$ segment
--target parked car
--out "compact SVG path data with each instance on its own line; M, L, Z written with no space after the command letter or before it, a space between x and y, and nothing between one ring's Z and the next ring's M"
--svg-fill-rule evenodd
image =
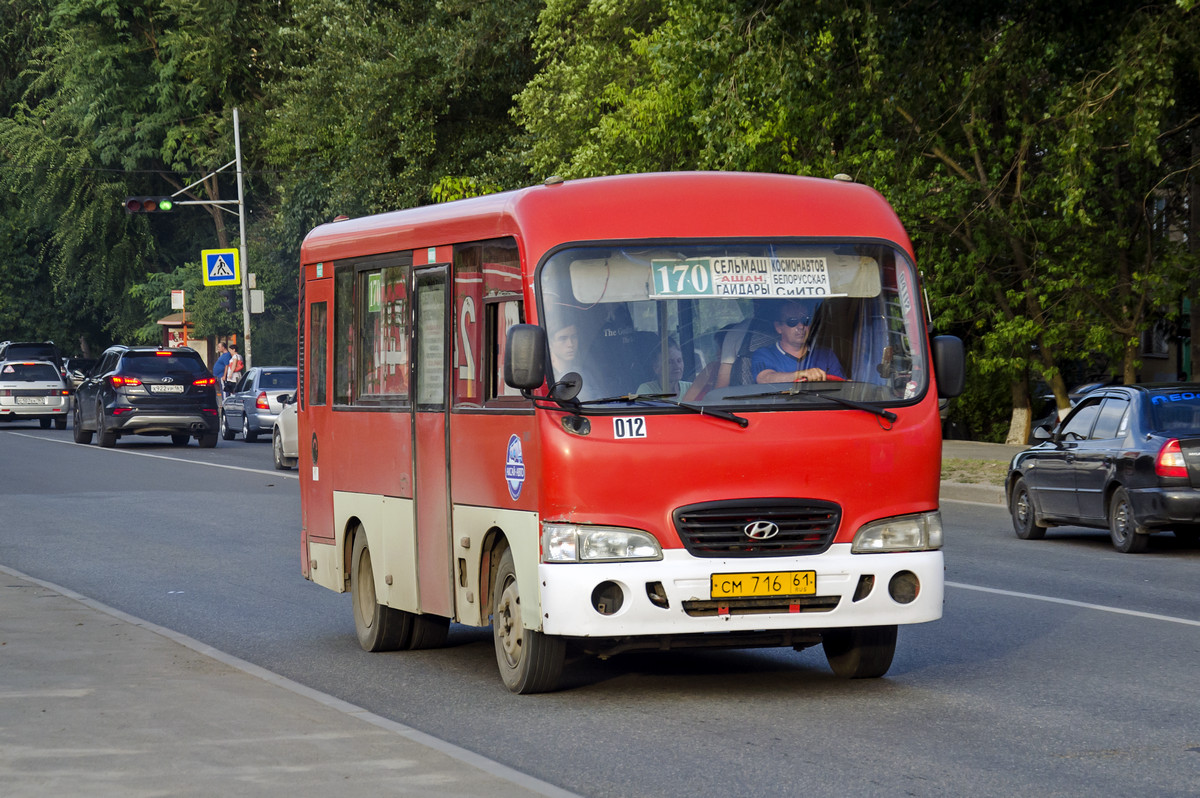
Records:
M0 361L24 361L39 360L52 362L62 377L66 379L66 371L62 354L58 346L53 341L35 342L23 342L5 341L0 343Z
M227 440L233 440L240 432L249 443L255 441L258 435L270 432L283 405L279 397L295 392L297 385L297 369L293 367L278 366L274 367L254 367L245 371L234 390L223 401L222 409L221 434Z
M272 433L272 443L273 457L275 468L279 470L288 470L294 468L297 464L299 456L297 410L294 394L290 395L284 394L279 400L285 405L275 420Z
M0 361L0 421L23 420L38 420L42 429L48 429L52 423L60 430L66 428L70 398L70 391L57 368L51 362L31 360L27 361Z
M1053 432L1041 427L1035 432L1041 443L1014 456L1005 483L1015 534L1022 539L1042 539L1050 527L1067 524L1107 528L1116 549L1125 553L1145 551L1151 533L1171 529L1177 537L1193 542L1200 538L1200 384L1172 383L1097 387L1086 394Z
M118 345L108 348L77 389L73 421L75 442L90 443L94 433L102 447L112 447L121 436L130 435L170 436L175 445L186 445L193 436L202 448L210 448L216 445L219 424L215 380L196 351L190 348L136 347Z
M79 357L66 358L64 365L66 373L66 377L69 387L74 391L96 364L96 359Z

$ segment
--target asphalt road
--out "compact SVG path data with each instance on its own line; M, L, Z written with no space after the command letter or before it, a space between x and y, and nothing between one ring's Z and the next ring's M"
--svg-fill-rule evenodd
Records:
M944 619L902 630L895 663L884 679L848 682L832 677L819 648L646 654L572 662L564 690L540 696L511 696L496 675L489 630L454 626L447 649L369 655L357 647L347 598L309 584L300 575L298 484L294 474L272 470L269 443L221 442L215 450L124 440L113 451L70 443L70 432L0 425L0 564L72 590L564 788L587 796L798 795L1200 795L1200 550L1159 535L1146 556L1117 555L1101 530L1057 529L1044 541L1018 541L1002 507L952 502L943 505L948 583Z

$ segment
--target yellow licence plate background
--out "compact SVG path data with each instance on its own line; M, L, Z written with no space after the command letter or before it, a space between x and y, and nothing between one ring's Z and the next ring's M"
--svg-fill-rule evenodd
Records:
M774 572L715 574L711 576L711 599L742 597L816 595L816 571L797 571L795 572Z

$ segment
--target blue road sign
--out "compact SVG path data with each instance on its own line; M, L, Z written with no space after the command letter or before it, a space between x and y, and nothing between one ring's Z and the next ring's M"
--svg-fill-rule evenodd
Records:
M237 286L241 284L239 253L239 249L202 250L203 274L203 283L207 286Z

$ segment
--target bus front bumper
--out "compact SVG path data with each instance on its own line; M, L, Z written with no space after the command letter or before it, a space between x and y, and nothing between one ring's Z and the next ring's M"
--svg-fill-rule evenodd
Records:
M944 571L942 551L850 554L850 544L837 544L821 555L754 559L700 559L680 550L665 551L661 562L543 563L538 567L542 631L547 634L574 637L622 637L738 633L910 624L937 620L942 614ZM713 598L713 575L730 575L748 584L754 577L814 571L815 591L811 595Z

